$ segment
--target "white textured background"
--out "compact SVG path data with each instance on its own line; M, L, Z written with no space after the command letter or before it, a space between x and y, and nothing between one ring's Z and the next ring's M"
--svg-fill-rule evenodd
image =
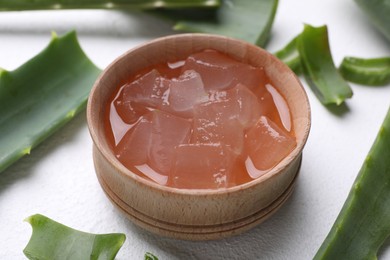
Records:
M318 102L311 91L307 89L312 108L312 130L305 148L303 164L296 188L291 198L273 217L254 229L241 235L219 241L203 242L181 241L158 237L142 230L131 223L112 206L101 189L94 174L91 152L92 143L88 133L84 112L24 158L0 174L0 259L25 259L22 251L31 234L31 227L22 220L35 213L40 213L77 229L93 233L122 232L128 236L116 259L142 259L146 251L152 252L161 259L311 259L325 238L341 207L383 120L390 103L390 87L365 87L352 84L354 97L347 102L348 111L341 115L333 114ZM61 34L71 29L77 29L81 45L93 62L102 68L128 49L153 38L174 33L168 24L142 14L117 11L58 11L54 12L24 12L0 13L0 67L12 70L33 56L48 44L51 30ZM271 51L277 51L302 30L304 22L317 26L327 24L330 35L330 42L335 63L339 64L344 56L351 55L363 57L390 56L390 44L372 27L367 18L352 0L343 1L335 0L320 1L304 0L292 1L280 0L272 32L272 37L267 47ZM378 259L390 259L390 240L381 252Z

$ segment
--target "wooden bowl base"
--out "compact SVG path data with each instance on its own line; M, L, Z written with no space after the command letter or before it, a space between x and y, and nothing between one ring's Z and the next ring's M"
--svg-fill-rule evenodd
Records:
M264 221L277 211L286 201L292 193L300 168L302 157L301 157L293 180L280 196L275 199L272 203L255 213L244 218L229 222L216 225L182 225L159 220L144 214L126 203L107 185L103 177L98 172L97 175L98 179L104 191L113 204L118 208L132 221L139 226L153 233L173 238L187 240L210 240L219 239L235 235L241 233L250 229Z

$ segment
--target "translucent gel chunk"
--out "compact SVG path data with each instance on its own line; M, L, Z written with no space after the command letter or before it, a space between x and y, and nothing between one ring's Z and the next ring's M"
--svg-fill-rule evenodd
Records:
M223 101L202 103L194 107L194 123L193 132L191 140L192 143L210 144L211 143L221 143L231 148L236 154L241 154L243 149L243 142L244 136L243 127L237 119L236 116L236 109L232 100L225 100Z
M237 163L236 162L232 171L233 173L230 180L233 185L231 186L243 184L249 182L253 180L253 178L249 175L245 165L245 161L243 158L243 156L238 156Z
M134 166L140 173L138 174L142 174L148 177L152 180L161 185L166 185L168 180L168 176L161 174L152 169L148 164L144 164L142 165L138 165Z
M148 120L142 117L137 124L127 132L119 143L114 149L115 154L119 161L121 161L125 166L129 167L136 165L141 165L147 163L149 151L151 140L152 127L152 123Z
M198 103L199 103L208 99L208 95L205 91L203 85L202 79L198 73L192 70L188 70L183 73L179 78L175 78L171 80L170 85L170 89L168 101L171 110L176 114L182 115L186 117L192 117L193 113L193 106Z
M123 102L135 102L149 107L158 108L162 106L166 101L167 92L169 89L169 80L161 76L157 70L154 69L139 78L131 83L124 86L123 91Z
M180 144L189 143L192 125L190 121L170 114L159 110L153 111L151 138L151 145L149 153L149 165L156 171L163 174L168 174L171 168L173 158L174 148Z
M279 127L284 128L284 126L281 119L277 108L274 101L273 96L267 89L265 86L254 91L255 96L257 97L259 102L261 113L263 115L270 119L279 126ZM280 97L283 97L280 95L279 93Z
M237 61L219 52L212 50L207 50L189 56L186 60L184 65L181 71L190 70L194 70L200 74L201 76L206 90L221 90L233 87L239 83L241 83L252 89L257 87L263 84L265 74L263 69L254 67Z
M159 64L154 67L160 74L163 77L169 79L180 77L182 68L185 62L185 60L178 60L180 61L174 60L176 61L169 61L166 63Z
M296 144L295 138L291 136L283 129L279 127L273 122L265 116L261 116L260 120L245 134L245 147L248 153L250 161L246 162L247 169L252 178L256 178L263 174L268 170L272 168L284 158L295 148ZM252 169L251 165L252 163L255 169Z
M131 124L129 124L123 121L123 120L118 113L114 105L114 101L110 104L109 117L110 119L108 123L109 123L112 135L109 132L107 133L109 140L112 140L112 143L116 146L131 127Z
M114 100L114 105L118 115L119 115L124 122L128 124L132 124L136 122L141 116L145 114L150 111L145 107L145 106L134 101L128 100L123 100L123 96L121 94L118 98Z
M284 127L287 131L291 131L291 118L289 108L286 101L285 100L281 94L270 84L266 84L266 88L269 93L270 93L272 97L282 123Z
M180 145L175 148L175 162L171 174L169 178L172 186L177 188L200 189L226 188L230 185L234 178L234 174L233 171L235 162L236 164L237 155L228 148L218 144L183 144L185 145Z
M228 105L231 106L231 118L235 118L241 123L244 128L252 127L259 119L261 114L261 110L259 102L256 96L247 87L242 84L237 84L236 86L226 91L219 91L211 92L210 97L210 101L227 101L231 104Z

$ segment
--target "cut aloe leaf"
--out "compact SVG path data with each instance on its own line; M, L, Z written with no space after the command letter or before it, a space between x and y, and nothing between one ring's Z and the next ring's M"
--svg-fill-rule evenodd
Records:
M334 64L331 53L328 39L327 26L317 27L313 27L309 25L305 25L304 30L298 38L297 43L303 71L307 82L320 101L325 105L334 104L339 105L345 101L345 99L352 97L353 94L351 89L347 82L342 78Z
M79 46L75 32L71 32L60 38L54 35L49 45L42 52L14 71L0 70L0 172L26 154L30 153L31 149L37 145L71 119L79 112L85 108L87 97L94 82L101 71L89 60Z
M282 49L276 52L274 55L282 61L293 70L296 74L300 74L302 72L300 55L297 46L297 42L299 35L292 40Z
M354 0L368 16L376 28L390 41L390 0Z
M345 57L340 65L339 70L343 77L348 81L364 85L379 86L386 85L390 83L390 57L377 58L365 59L353 57Z
M332 228L316 255L314 259L330 260L337 259L377 259L377 253L379 248L390 234L390 131L390 107L375 141L364 162L345 203Z
M220 4L220 0L90 0L86 1L74 0L37 0L33 1L29 0L0 0L0 11L30 10L71 9L140 9L144 10L160 8L201 8L218 7Z
M278 0L222 0L221 5L218 9L205 12L202 10L192 10L184 13L180 11L162 12L161 14L172 20L177 21L173 29L180 31L203 33L221 34L230 37L241 39L260 46L264 46L267 42L276 12L278 4Z
M146 254L145 252L144 259L145 260L158 260L158 258L156 256L149 252L147 252Z
M43 260L50 259L63 260L74 259L72 260L84 259L105 260L114 259L117 253L123 244L126 238L124 234L119 233L105 234L93 234L79 231L66 226L39 214L27 217L26 221L30 223L33 229L33 232L29 242L23 251L28 258L34 260Z

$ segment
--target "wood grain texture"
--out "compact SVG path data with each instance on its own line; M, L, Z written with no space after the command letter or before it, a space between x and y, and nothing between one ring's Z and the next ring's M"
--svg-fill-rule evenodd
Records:
M263 49L245 42L220 36L197 34L184 34L157 39L127 52L109 65L96 82L91 92L87 110L87 117L89 129L94 143L94 162L98 178L104 190L113 203L124 212L135 223L155 233L177 238L195 240L216 239L239 233L252 227L267 218L281 206L291 193L300 164L302 151L308 137L310 126L310 108L306 94L294 73L285 65ZM211 48L227 54L238 60L256 66L263 66L275 87L279 90L286 99L290 109L297 142L297 147L280 163L266 174L248 183L226 189L212 190L196 190L178 189L159 185L141 177L126 168L117 160L109 147L105 137L103 121L105 112L105 105L117 87L125 82L129 75L149 66L163 62L186 58L189 54Z

